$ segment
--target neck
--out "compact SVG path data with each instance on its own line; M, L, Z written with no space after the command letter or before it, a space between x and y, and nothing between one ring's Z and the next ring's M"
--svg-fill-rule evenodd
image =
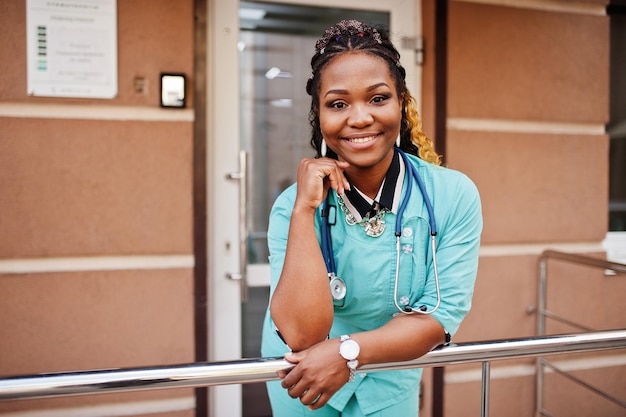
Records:
M360 190L364 194L373 199L375 198L380 188L385 177L386 171L374 172L371 170L358 170L358 169L346 174L350 183Z
M352 166L346 170L345 174L349 181L353 185L370 198L374 199L378 193L385 177L393 160L393 151L385 161L370 167L362 167Z

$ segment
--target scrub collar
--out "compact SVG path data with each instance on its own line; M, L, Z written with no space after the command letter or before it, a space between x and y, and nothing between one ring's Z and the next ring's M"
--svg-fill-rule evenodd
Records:
M399 155L398 151L394 148L394 153L392 161L379 190L375 198L371 199L351 183L350 184L351 189L344 192L343 200L346 206L358 222L367 217L373 217L378 209L386 209L396 214L399 206L401 194L406 168L402 159Z

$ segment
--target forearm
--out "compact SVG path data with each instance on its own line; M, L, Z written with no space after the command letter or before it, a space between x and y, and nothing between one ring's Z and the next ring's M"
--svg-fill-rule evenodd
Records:
M325 339L330 331L333 319L333 305L329 287L328 276L314 228L314 211L294 208L290 224L287 247L283 269L270 303L270 308L273 320L289 347L295 351L305 349Z
M399 315L381 327L370 331L352 334L352 338L358 342L361 348L359 359L360 365L412 360L422 356L441 344L445 343L445 331L439 322L431 316L413 314L411 315Z

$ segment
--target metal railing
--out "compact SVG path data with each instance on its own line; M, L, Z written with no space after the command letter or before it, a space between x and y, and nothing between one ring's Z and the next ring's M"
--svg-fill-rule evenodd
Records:
M281 358L260 358L212 363L201 363L158 367L100 370L10 377L0 379L0 400L8 400L128 391L254 383L278 379L278 372L293 366ZM452 345L434 350L413 361L366 365L358 372L370 372L450 365L465 363L482 363L481 417L489 417L490 361L506 359L543 356L556 354L621 349L626 348L626 329L506 340L485 341Z
M545 250L539 258L538 270L537 315L537 337L543 337L546 332L546 319L551 319L587 332L593 332L593 329L570 320L547 309L547 297L548 263L550 259L612 271L616 273L626 274L626 264L609 261L584 255L567 253L551 250ZM544 407L544 367L574 382L592 392L626 409L626 403L604 391L560 369L539 355L536 361L536 376L535 417L552 416Z

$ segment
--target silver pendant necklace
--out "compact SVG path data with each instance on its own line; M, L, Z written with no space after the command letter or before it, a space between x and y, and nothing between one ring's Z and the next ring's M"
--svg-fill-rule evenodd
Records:
M372 217L367 217L358 222L354 216L346 206L344 201L341 195L338 195L338 201L342 211L344 214L346 223L351 226L358 225L364 228L366 235L373 237L378 237L382 235L386 227L384 217L388 210L389 209L378 207L376 214Z

